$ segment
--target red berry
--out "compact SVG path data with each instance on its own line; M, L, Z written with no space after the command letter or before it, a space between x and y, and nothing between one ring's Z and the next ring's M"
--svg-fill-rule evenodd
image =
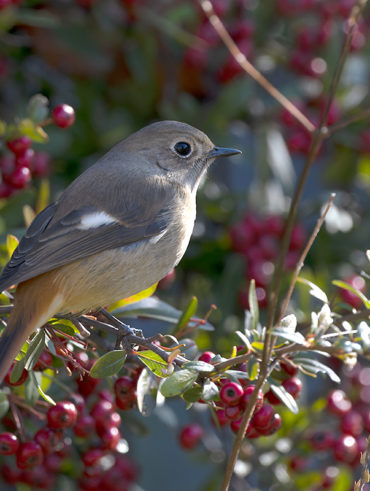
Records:
M268 404L263 404L262 408L254 414L253 419L253 426L259 431L262 429L269 427L273 419L275 412L273 407Z
M307 465L308 464L307 459L304 458L299 456L294 456L289 460L289 464L288 465L290 469L296 472L300 472L306 469Z
M72 106L65 104L60 104L54 108L52 112L52 116L54 123L58 126L62 128L67 128L74 124L75 118L75 112Z
M264 395L265 400L267 400L270 404L277 405L281 404L281 400L276 396L272 389L268 389L270 390Z
M191 449L195 447L202 438L204 434L204 430L203 427L196 423L192 423L185 426L181 431L179 437L179 441L181 446L185 449Z
M228 424L229 423L229 419L226 417L224 409L219 409L215 411L216 416L220 426L222 427Z
M0 433L0 454L3 455L11 455L16 453L18 449L19 445L19 442L17 436L12 433L8 432L3 432L5 433Z
M241 407L237 405L238 406L227 406L225 409L225 415L227 419L231 421L236 420L238 420L240 417L242 412L242 408Z
M121 417L119 413L115 411L111 412L107 415L100 421L96 421L96 430L99 436L108 428L113 427L119 427L121 423Z
M56 473L60 470L62 458L55 454L51 454L46 456L44 460L43 465L46 469L52 473Z
M268 426L262 428L260 427L257 428L255 425L255 427L258 433L262 435L270 435L278 431L280 428L282 424L282 420L281 416L277 413L275 413L272 418Z
M76 407L79 414L82 414L85 408L85 399L78 393L72 393L68 396L68 400L72 402Z
M115 450L121 438L120 430L116 427L112 426L113 427L108 427L104 432L99 435L102 443L102 446L104 449Z
M234 406L238 405L243 395L243 389L240 384L233 382L226 382L222 387L220 391L220 398L222 402L229 406Z
M0 182L0 199L4 199L7 198L11 196L15 190L11 185L5 182Z
M335 443L333 447L334 455L338 461L343 462L350 464L355 460L358 455L358 445L356 440L353 436L349 435L341 435Z
M345 415L347 413L351 410L352 406L351 402L347 397L344 391L338 389L334 390L329 394L327 406L329 411L334 414L341 416Z
M255 385L250 385L244 389L243 395L240 401L240 404L243 409L245 409L253 392L255 388ZM263 404L264 398L262 390L259 390L257 398L257 401L254 412L256 412L260 410Z
M248 426L245 433L245 437L251 439L257 438L261 436L261 435L254 426L253 421L251 421Z
M332 447L335 441L335 439L334 435L330 431L324 430L320 430L315 432L310 436L309 440L312 447L316 450L326 450Z
M280 361L280 366L283 371L287 374L291 376L295 376L298 372L298 368L293 361L292 361L288 359L285 359Z
M78 391L80 394L86 398L90 395L95 391L95 387L99 384L100 379L91 377L90 376L85 374L81 377L77 379Z
M74 425L77 419L77 408L72 402L68 401L61 401L54 406L50 407L47 413L47 418L49 426L57 429L70 427Z
M52 367L53 360L53 356L48 351L44 350L45 351L42 351L37 362L34 367L33 370L38 371L42 371Z
M125 398L127 395L135 391L136 387L136 381L132 378L128 376L123 376L119 378L115 381L114 387L114 391L117 398L121 398L121 397Z
M8 176L7 182L13 186L18 189L23 189L31 180L31 173L29 168L25 166L21 167L17 167L9 177Z
M31 165L31 171L34 177L43 177L48 175L50 171L50 162L51 160L49 155L45 152L36 152L33 158Z
M340 424L340 428L342 433L351 435L355 437L360 436L363 430L363 423L361 415L357 411L351 410L343 416Z
M20 474L19 470L10 466L6 464L4 464L1 468L1 475L4 481L9 484L14 484L18 483L20 478Z
M110 415L113 411L113 405L111 402L104 400L99 400L92 408L90 412L90 414L94 419L96 423L99 423L104 424L109 419Z
M93 417L91 415L87 414L83 414L78 418L73 430L76 436L83 438L85 438L92 434L95 429L95 421Z
M295 377L293 377L283 381L282 385L289 394L291 394L294 399L298 398L301 392L303 386L302 382L299 378Z
M105 451L100 448L92 448L88 450L82 455L82 460L85 466L88 467L95 466L104 455Z
M325 489L329 488L333 487L332 486L335 482L340 472L338 468L334 466L330 466L325 469L325 470L323 474L323 479L321 483L321 487Z
M20 444L16 457L17 467L21 469L26 469L34 467L42 463L43 457L42 450L39 444L33 441L27 441L29 442L24 442Z
M22 136L20 137L12 140L8 140L7 145L8 149L16 155L18 155L22 154L27 150L30 148L32 142L30 138L26 136Z
M17 386L21 385L27 380L28 376L28 371L25 369L23 369L22 373L18 380L14 381L16 382L11 382L10 380L10 376L12 372L15 362L13 362L11 366L6 375L4 380L6 384L13 386Z
M30 168L35 154L34 150L31 148L27 149L23 153L16 155L15 159L15 163L17 167L26 167Z
M126 395L127 396L116 397L115 402L116 405L119 409L124 410L129 410L133 409L136 405L137 402L136 397L136 390L134 393Z
M48 454L54 451L58 446L63 439L63 435L61 431L46 427L44 427L37 432L34 437L34 441L38 443L44 452L44 453Z
M340 289L340 295L344 301L350 305L355 308L360 308L363 303L361 299L355 294L348 290ZM362 293L366 293L366 285L365 281L363 277L358 275L353 275L346 278L344 281L354 288Z
M165 290L169 288L173 283L175 281L176 275L175 269L172 269L167 275L158 282L158 288L161 290Z
M297 224L293 227L291 234L289 246L290 250L301 250L305 244L306 240L306 233L304 229L301 225Z
M210 363L212 359L215 355L216 354L210 351L205 351L199 356L198 360L201 361L208 363Z

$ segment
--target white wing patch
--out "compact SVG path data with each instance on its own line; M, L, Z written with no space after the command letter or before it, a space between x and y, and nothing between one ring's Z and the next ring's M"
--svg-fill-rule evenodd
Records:
M82 216L80 223L77 227L78 229L83 230L93 229L101 226L110 224L116 222L116 219L105 212L101 211L102 212L96 212L92 213Z
M164 231L150 238L149 242L153 244L157 243L165 234L166 234L167 230L166 228Z

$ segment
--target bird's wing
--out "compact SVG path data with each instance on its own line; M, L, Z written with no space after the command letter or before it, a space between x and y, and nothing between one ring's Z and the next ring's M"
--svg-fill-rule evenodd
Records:
M10 286L34 277L63 265L108 249L112 249L139 242L164 233L169 226L169 207L173 195L170 189L162 189L152 195L153 200L145 206L145 210L139 210L135 214L135 203L130 202L130 206L124 206L120 213L114 215L90 205L85 205L71 211L61 217L58 203L53 203L41 212L35 219L20 242L11 259L4 269L0 278L0 292Z

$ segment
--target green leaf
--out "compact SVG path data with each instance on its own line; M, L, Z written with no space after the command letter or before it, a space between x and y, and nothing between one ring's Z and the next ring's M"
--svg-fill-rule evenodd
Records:
M36 142L41 143L46 143L49 139L47 134L42 127L36 124L30 119L26 118L21 120L18 126L20 133L27 136Z
M255 380L258 374L259 368L259 364L255 357L253 356L249 358L247 364L247 372L250 380Z
M201 361L190 361L185 363L184 362L183 368L189 369L190 370L194 370L200 372L209 372L209 373L214 371L214 366L208 363Z
M199 385L195 385L197 386L192 387L184 392L182 395L182 397L186 402L191 403L197 402L202 396L203 388Z
M164 361L158 354L150 350L145 350L137 352L138 358L156 375L163 378L169 376L168 369L168 362Z
M332 284L346 290L350 291L360 298L368 310L369 308L370 310L370 301L364 294L347 283L343 281L339 280L336 280L332 281Z
M317 285L310 281L306 279L299 277L296 281L307 285L311 288L310 289L309 293L316 298L317 298L323 302L328 304L330 302L329 301L325 292L318 287Z
M39 358L39 357L45 346L46 335L44 329L40 329L38 333L34 337L30 343L28 347L27 352L25 356L22 361L24 362L24 366L28 371L32 370Z
M184 369L178 371L174 373L166 379L165 379L160 388L161 393L165 397L173 397L179 395L184 392L191 387L197 378L198 377L198 373L191 370Z
M249 379L249 374L243 371L229 369L224 372L224 375L229 379L238 383L238 379Z
M288 341L301 345L305 345L306 341L304 337L301 333L297 332L292 332L288 330L286 330L282 328L276 328L271 331L273 335ZM277 345L281 344L282 341L277 340Z
M44 392L41 387L41 382L42 374L34 374L36 373L31 371L30 373L30 377L34 385L37 389L38 393L42 396L44 400L53 405L56 405L54 399ZM38 377L39 375L40 380L39 382Z
M125 362L127 356L126 351L122 350L114 350L107 353L100 357L92 367L90 371L90 376L97 378L104 378L115 374L119 372L122 368Z
M27 113L30 119L37 123L41 123L47 118L49 110L48 107L49 101L43 94L37 94L30 98L27 108Z
M240 338L247 348L249 350L251 350L251 344L249 340L245 334L246 333L244 333L240 331L235 331L235 334Z
M256 297L255 281L253 278L250 282L249 292L248 294L249 304L249 308L251 315L251 328L252 330L256 329L258 324L259 318L259 310L257 296Z
M204 382L203 387L203 389L201 397L204 401L209 401L213 400L217 398L219 394L219 390L216 384L210 380L208 379Z
M8 255L9 260L17 247L19 242L19 240L14 235L10 234L8 234L6 238L6 244Z
M25 360L24 357L20 360L15 362L15 363L10 375L10 382L12 383L16 383L20 378L23 372L25 364Z
M156 297L148 297L139 301L113 310L112 313L117 316L128 317L138 317L156 319L172 324L177 324L182 314L183 313L172 306ZM198 329L208 331L214 331L214 327L207 321L206 323L199 325ZM196 325L197 321L189 321L189 327Z
M4 416L7 412L9 408L9 404L7 396L3 391L0 391L0 418Z
M55 329L61 333L65 334L68 336L73 336L77 333L79 332L77 328L71 323L70 323L66 320L62 323L58 322L54 323L51 324L51 327Z
M271 379L269 379L270 386L272 390L275 394L289 410L295 414L299 413L299 409L297 404L294 398L286 390L282 385L279 385Z
M158 386L157 382L152 372L148 369L144 369L141 373L138 380L137 385L137 400L138 408L141 414L146 417L152 413L156 406L156 399L153 394L153 392Z
M338 375L331 368L327 366L315 359L301 356L296 356L298 357L294 357L294 363L303 368L305 371L310 372L315 374L320 372L324 373L334 382L339 383L340 379Z
M186 327L189 322L194 315L195 315L198 304L198 299L194 296L193 296L186 308L183 311L173 332L173 335L177 336L177 333L181 331L184 327Z

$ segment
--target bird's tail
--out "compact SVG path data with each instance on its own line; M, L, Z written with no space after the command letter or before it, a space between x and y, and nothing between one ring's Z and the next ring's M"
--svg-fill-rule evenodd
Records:
M59 296L54 294L51 289L47 290L43 288L42 276L40 276L40 281L26 282L19 284L17 290L15 298L15 304L9 318L8 324L0 337L0 385L20 350L27 339L32 332L43 325L48 319L58 311L60 307Z

